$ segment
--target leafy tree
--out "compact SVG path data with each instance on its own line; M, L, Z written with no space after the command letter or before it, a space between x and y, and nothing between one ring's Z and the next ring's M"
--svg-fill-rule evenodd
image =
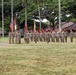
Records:
M55 24L56 20L58 24L58 0L18 0L14 0L14 15L15 17L15 13L18 12L19 14L18 18L17 16L18 25L21 29L21 26L23 28L25 17L25 9L26 7L24 6L26 2L27 6L27 16L28 27L31 27L29 26L33 27L33 22L32 17L34 14L34 16L38 16L38 8L37 3L38 5L37 1L39 2L41 15L40 15L42 19L45 18L47 18L50 22L50 26L52 23L53 29L55 27L56 23ZM74 22L76 22L75 20L76 18L76 1L74 0L61 0L61 7L62 21L70 21L70 20ZM9 30L10 19L11 11L11 0L4 0L4 19L5 23L4 21L5 27L6 28L4 29ZM2 15L2 1L0 0L0 26L1 28L2 20L1 22L2 17L1 19ZM69 17L66 17L66 14L71 14L71 17L67 18ZM56 16L57 18L55 21ZM38 17L34 17L36 18Z

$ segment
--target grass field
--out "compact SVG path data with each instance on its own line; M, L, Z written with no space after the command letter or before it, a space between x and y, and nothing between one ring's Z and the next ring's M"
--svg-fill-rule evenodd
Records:
M8 42L7 38L1 38L0 41L1 42L0 45L0 75L76 75L76 45L75 41L74 43L67 42L69 43L54 43L50 42L50 43L43 42L39 42L36 44L33 42L32 42L29 44L25 44L22 39L22 44L17 44L19 45L13 44L8 44Z

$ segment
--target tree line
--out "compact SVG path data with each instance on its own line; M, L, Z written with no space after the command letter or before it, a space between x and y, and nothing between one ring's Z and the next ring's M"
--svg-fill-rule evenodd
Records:
M13 0L13 5L14 3L13 7L14 17L16 16L16 11L18 13L17 20L18 28L23 28L25 17L25 6L26 8L25 3L27 4L27 23L29 28L31 28L32 27L33 29L33 23L34 25L33 21L34 17L36 19L38 19L39 14L38 13L38 5L37 1L39 2L40 10L40 15L41 19L45 18L49 20L50 21L50 25L54 27L55 27L56 24L58 24L58 0L17 0ZM71 21L76 22L76 1L74 0L61 0L61 16L62 16L61 20L64 21ZM11 11L11 0L4 0L4 22L5 30L9 31L10 30L9 25L10 25ZM2 1L0 0L0 28L2 25ZM65 16L67 15L70 14L70 16L69 17Z

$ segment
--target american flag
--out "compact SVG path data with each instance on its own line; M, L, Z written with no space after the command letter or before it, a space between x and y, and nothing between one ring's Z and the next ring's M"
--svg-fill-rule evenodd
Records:
M24 32L28 32L28 30L25 22L24 28Z
M16 30L17 29L16 18L15 16L14 21L14 29Z
M10 24L10 28L12 32L13 30L13 23L11 19Z

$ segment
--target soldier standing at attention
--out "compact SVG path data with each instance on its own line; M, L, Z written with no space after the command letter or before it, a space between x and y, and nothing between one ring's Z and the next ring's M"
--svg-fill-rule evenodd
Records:
M17 44L17 35L18 31L16 29L15 34L15 44Z
M11 33L12 44L14 44L14 36L15 34L13 30Z
M21 43L21 33L19 31L19 43Z
M40 32L39 37L39 38L42 43L42 34L44 33Z
M64 31L62 29L61 34L61 42L64 42Z
M8 34L9 40L9 44L11 44L11 34L10 30Z
M52 34L52 42L55 42L55 31L53 29Z
M30 32L29 35L31 41L33 41L33 32Z
M71 28L70 33L70 38L71 42L73 42L74 34Z
M56 37L56 42L59 42L59 31L56 31L55 35Z
M25 32L24 35L24 39L25 43L29 43L29 32Z
M66 30L64 30L64 38L65 42L67 42L67 38L68 34Z
M42 36L43 41L45 41L45 31L44 33L43 31Z
M17 35L18 43L19 45L21 42L21 32L20 34L19 30L17 34L19 35Z
M38 39L38 33L36 33L38 32L34 33L34 42L37 43Z
M51 42L50 41L50 32L47 32L47 43Z

